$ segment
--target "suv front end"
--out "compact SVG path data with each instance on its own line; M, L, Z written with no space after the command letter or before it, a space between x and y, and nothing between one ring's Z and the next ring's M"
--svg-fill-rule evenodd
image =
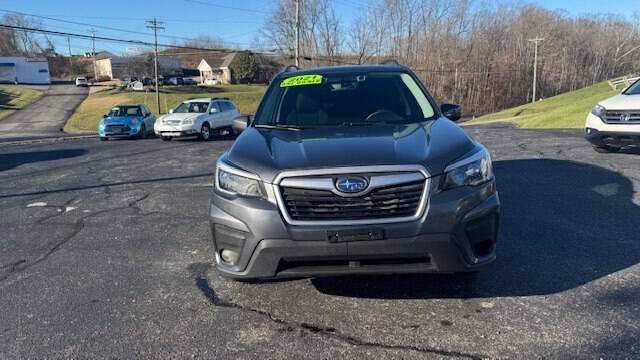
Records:
M598 152L616 152L622 149L630 147L640 148L640 80L637 81L620 94L605 100L595 105L587 116L585 124L585 137L594 147Z
M217 161L209 216L217 269L228 278L255 279L357 274L420 273L426 272L449 273L478 271L485 268L495 260L500 207L490 154L484 146L471 140L461 129L431 105L433 100L409 69L400 66L335 68L279 75L267 91L252 124ZM368 91L378 91L381 78L392 86L408 86L397 90L408 98L425 96L413 104L389 98L363 112L369 122L357 124L330 113L345 103L345 115L355 114L350 96L366 99L368 106L372 97ZM424 114L423 121L375 122L375 118L396 119L389 109ZM322 104L311 99L315 90L305 85L323 87ZM260 122L272 119L273 113L287 121L281 125ZM316 119L321 119L315 126L307 125ZM301 120L295 125L291 119Z

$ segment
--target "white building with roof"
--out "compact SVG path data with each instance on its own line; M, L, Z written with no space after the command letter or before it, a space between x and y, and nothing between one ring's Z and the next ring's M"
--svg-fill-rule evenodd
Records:
M49 65L46 58L11 57L0 57L0 83L29 84L50 84L51 80L49 70Z

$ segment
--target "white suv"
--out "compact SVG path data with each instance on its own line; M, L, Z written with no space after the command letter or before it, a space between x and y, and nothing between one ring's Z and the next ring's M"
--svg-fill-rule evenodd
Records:
M87 77L77 77L75 81L76 88L77 87L81 87L79 86L86 87L88 86L88 82L86 78Z
M617 152L623 148L630 147L635 147L640 148L640 79L631 85L620 94L599 102L591 111L587 117L585 126L586 138L589 142L593 144L595 150L599 152Z
M221 130L231 130L232 120L240 115L236 106L230 99L226 98L211 98L194 99L182 102L173 109L169 109L169 114L160 117L155 123L154 130L156 135L161 137L164 140L170 140L175 137L190 136L198 136L203 140L210 140L214 132L218 132Z

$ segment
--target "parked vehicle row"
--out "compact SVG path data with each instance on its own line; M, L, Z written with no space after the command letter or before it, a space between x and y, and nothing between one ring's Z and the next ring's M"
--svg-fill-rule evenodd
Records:
M112 138L125 138L136 137L143 138L154 133L163 140L167 141L177 137L196 136L203 140L210 140L215 133L219 133L224 130L232 131L233 119L240 115L238 108L231 99L224 97L219 98L205 98L188 100L179 104L174 108L169 110L169 114L162 115L157 120L145 104L123 104L112 107L108 114L104 115L98 125L98 133L102 141Z

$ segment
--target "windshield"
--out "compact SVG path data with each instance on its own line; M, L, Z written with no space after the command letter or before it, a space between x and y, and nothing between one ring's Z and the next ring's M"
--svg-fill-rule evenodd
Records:
M263 107L256 117L255 125L264 125L294 127L317 126L358 126L384 123L403 124L418 122L433 118L435 114L433 107L419 86L409 74L385 72L318 75L305 75L289 77L276 84L268 93Z
M139 106L118 106L112 108L109 113L108 116L113 117L124 117L141 116L142 112Z
M623 94L628 95L636 95L640 94L640 80L638 80L630 86Z
M183 102L175 108L173 112L176 113L204 113L206 112L209 105L209 102Z

